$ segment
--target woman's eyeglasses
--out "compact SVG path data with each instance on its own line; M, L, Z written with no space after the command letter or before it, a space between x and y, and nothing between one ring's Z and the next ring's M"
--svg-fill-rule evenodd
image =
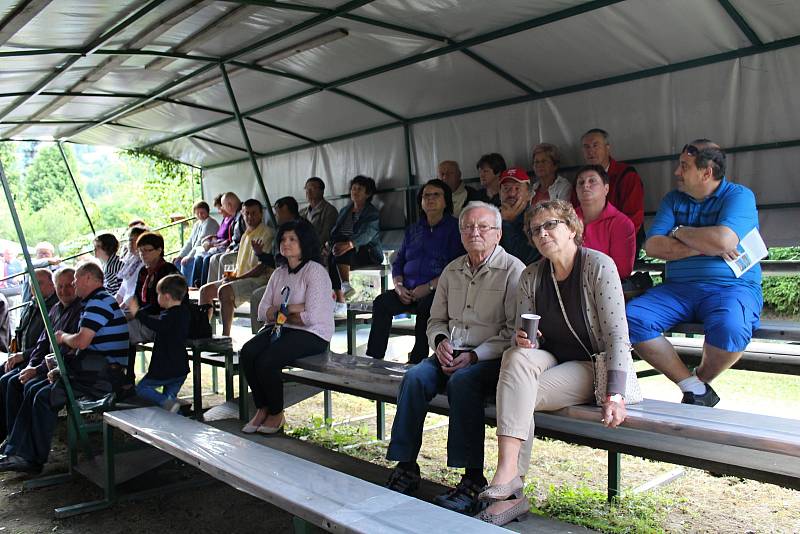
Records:
M535 237L540 235L541 230L543 229L549 232L553 230L561 223L566 224L566 221L557 219L551 219L553 220L548 220L541 224L530 228L530 235Z

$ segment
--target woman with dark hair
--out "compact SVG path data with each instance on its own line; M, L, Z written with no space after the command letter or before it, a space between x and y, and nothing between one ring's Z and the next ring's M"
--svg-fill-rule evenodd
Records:
M254 416L242 429L245 433L273 434L280 431L285 423L281 369L297 359L326 351L334 331L332 289L328 274L320 259L320 247L314 227L306 219L283 223L278 229L279 254L275 258L277 267L271 276L258 308L258 318L267 324L241 348L240 354L242 367L250 387L257 410Z
M478 200L500 207L500 198L499 194L500 188L500 176L503 171L507 170L507 165L502 155L498 153L491 153L481 156L477 163L476 167L479 172L480 181L484 188L478 191L479 196Z
M182 248L173 261L180 270L189 285L193 286L193 272L196 255L205 252L203 245L203 241L214 236L219 229L219 225L216 220L210 217L210 208L207 202L201 200L194 204L193 209L193 213L196 219L193 225L190 236Z
M135 288L138 278L138 274L143 264L139 255L136 249L136 243L140 235L148 231L147 228L138 226L130 228L128 236L127 245L125 248L126 252L122 259L122 267L117 273L117 277L120 281L120 286L115 295L116 302L121 305L129 299L135 292Z
M576 207L577 216L584 222L584 231L583 246L599 251L611 257L616 265L621 279L625 280L630 276L633 269L636 250L636 232L634 224L628 217L607 201L609 189L609 176L601 165L587 165L577 171L575 191L580 205Z
M363 266L383 263L383 254L380 239L380 211L370 203L376 190L374 179L359 174L350 181L350 202L340 210L335 225L331 231L329 269L331 279L336 295L337 304L334 309L337 315L346 315L345 297L353 295L354 291L349 282L351 269Z
M457 219L453 215L452 192L445 182L439 179L431 179L418 191L417 200L419 212L419 221L406 229L402 244L392 265L394 289L378 296L373 303L372 322L367 350L369 356L381 359L385 356L393 315L409 312L416 314L414 347L408 356L411 363L418 363L429 355L426 328L439 277L446 265L459 256L465 254L461 241Z
M118 278L117 273L123 268L123 261L116 255L120 244L113 234L107 233L96 236L94 240L94 254L100 260L103 265L104 281L104 287L109 293L114 294L118 291L122 281Z
M180 274L174 264L164 260L164 240L160 234L152 232L145 232L139 236L135 245L143 264L138 274L134 295L130 298L135 298L140 309L149 315L160 315L162 308L158 301L156 286L161 279L170 274ZM129 321L129 335L131 346L155 340L155 332L135 318ZM130 362L134 358L129 358Z

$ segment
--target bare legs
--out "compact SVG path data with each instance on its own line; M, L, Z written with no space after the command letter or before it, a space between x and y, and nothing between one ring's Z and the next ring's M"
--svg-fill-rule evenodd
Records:
M672 381L677 383L691 376L690 372L686 366L680 359L671 343L662 336L653 339L635 344L635 350L639 356L661 372ZM705 383L709 383L723 372L732 366L741 356L743 352L728 352L705 343L703 349L703 355L701 364L696 370L696 376Z

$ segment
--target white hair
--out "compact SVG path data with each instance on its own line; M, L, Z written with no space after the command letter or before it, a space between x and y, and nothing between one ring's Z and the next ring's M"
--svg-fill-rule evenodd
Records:
M477 209L486 209L492 212L495 217L495 226L499 229L502 225L502 218L499 209L494 205L481 201L472 201L464 206L459 216L459 227L461 227L464 218L467 212Z

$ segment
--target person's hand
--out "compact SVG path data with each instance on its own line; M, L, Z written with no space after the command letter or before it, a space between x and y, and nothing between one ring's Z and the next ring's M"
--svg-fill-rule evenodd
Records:
M507 203L501 205L500 210L502 219L508 222L514 221L526 208L529 200L521 196L514 201L515 202L509 204Z
M603 407L602 411L603 415L601 421L606 427L615 428L625 420L627 414L625 405L623 399L618 402L613 401L608 399L603 403Z
M465 368L471 365L473 360L473 354L472 350L467 352L463 352L454 358L453 359L451 365L447 367L442 366L442 370L446 375L451 375L460 369Z
M20 371L18 378L21 384L24 384L37 376L37 369L29 366Z
M202 241L202 246L205 252L206 251L207 252L213 245L212 240Z
M265 313L266 318L267 322L275 322L279 310L279 306L275 306L273 305L268 308Z
M57 257L53 257L47 259L49 265L57 265L61 263L62 259Z
M251 246L256 256L263 254L264 250L264 245L262 240L255 240L251 241Z
M21 353L17 352L18 353L13 353L9 355L8 359L6 360L4 369L6 373L9 372L17 366L17 365L23 361L23 357Z
M63 342L62 340L65 334L66 333L62 331L64 330L58 330L54 332L55 340L56 338L56 343L60 345L64 343Z
M412 301L412 292L408 289L400 282L395 284L394 290L398 296L399 300L406 305L410 304Z
M47 374L47 378L50 383L55 383L60 377L60 372L58 368L57 368L50 370Z
M522 348L527 348L532 349L538 347L538 343L536 340L532 341L529 339L526 331L522 329L518 329L516 333L515 340L516 346ZM541 332L537 331L538 335L541 335Z
M127 303L127 308L131 316L135 316L138 312L140 308L140 307L137 300L135 296L131 298L130 298Z
M741 255L741 254L735 247L734 249L724 252L720 255L724 260L729 261L736 261Z
M443 370L447 367L451 366L453 362L453 348L448 339L443 339L436 347L435 354Z
M411 292L411 299L414 301L418 301L430 294L432 292L428 288L427 284L421 284L415 288Z

